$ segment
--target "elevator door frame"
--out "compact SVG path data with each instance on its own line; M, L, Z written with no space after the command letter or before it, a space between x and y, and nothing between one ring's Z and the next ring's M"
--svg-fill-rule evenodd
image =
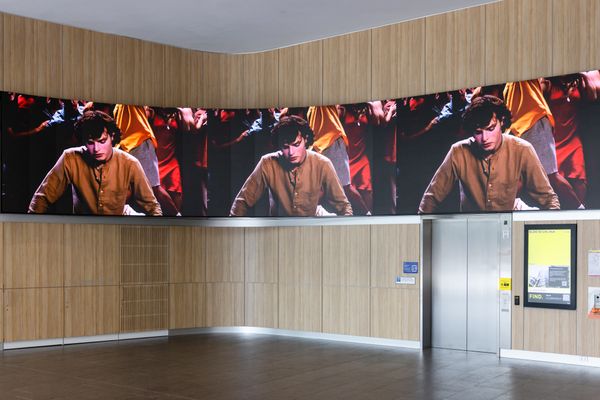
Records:
M480 220L497 218L498 222L499 248L499 278L511 279L512 271L512 261L511 257L512 243L512 214L508 213L493 213L495 214L443 215L423 216L421 222L421 258L422 262L421 279L421 348L431 348L432 340L432 232L433 221L447 219ZM500 349L511 349L511 325L511 290L499 290L498 299L498 310L497 315L498 321L498 347L497 354L499 357Z

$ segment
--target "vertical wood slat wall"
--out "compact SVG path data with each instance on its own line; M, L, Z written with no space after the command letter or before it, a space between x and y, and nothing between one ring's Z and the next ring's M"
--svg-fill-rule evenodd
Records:
M176 106L235 107L302 106L400 97L466 87L593 69L599 66L600 1L596 0L504 0L499 2L262 53L234 55L194 51L105 34L0 13L2 55L0 81L1 89L66 98L89 98L97 101Z
M167 329L225 326L252 326L419 341L419 283L409 288L395 286L395 277L402 274L402 261L417 261L419 253L419 225L233 228L130 226L19 223L4 222L0 231L0 244L3 250L2 263L4 295L3 332L6 342L101 335ZM32 257L17 256L26 246Z
M486 83L495 83L582 71L600 68L600 53L598 49L598 39L600 32L600 2L596 0L571 1L567 0L522 0L518 1L505 1L488 6L486 17L490 23L486 32L486 59L489 63L486 69ZM597 279L587 277L587 250L600 248L598 221L578 221L578 276L577 301L578 307L576 311L535 309L512 305L512 349L592 356L600 357L600 346L597 338L600 329L587 318L587 286L600 285ZM513 225L513 245L512 250L513 264L513 295L523 296L523 231L524 223L516 221Z
M536 221L535 224L577 223L577 310L562 310L527 308L520 306L512 306L512 343L513 349L542 352L577 355L593 357L600 357L600 325L597 320L588 318L588 287L600 287L600 276L588 276L588 251L600 249L600 220L584 220L582 221ZM523 222L513 222L513 248L512 257L513 295L519 295L523 298L524 272L524 227L529 223Z
M505 0L497 3L259 54L231 55L198 52L87 31L9 15L0 14L1 55L0 89L59 97L91 98L98 101L159 105L254 107L277 105L303 106L312 104L400 97L449 89L599 68L600 0ZM3 276L4 340L23 339L25 331L34 332L31 337L50 337L67 332L77 334L115 329L115 320L107 321L93 330L74 324L67 311L76 303L87 311L114 304L114 285L90 276L72 276L73 270L64 269L60 284L67 288L62 295L55 295L61 289L33 263L21 270ZM260 320L266 325L281 325L280 317L290 318L279 310L266 316L260 312L275 296L269 271L242 271L253 276L255 283L244 277L243 284L231 277L220 277L218 282L208 282L205 264L192 274L192 280L160 282L154 294L164 303L165 287L170 298L169 322L184 326L200 326L208 320L206 298L217 299L208 287L229 286L227 307L237 310L232 320ZM386 331L372 322L378 318L372 313L390 305L389 298L372 290L370 305L370 333ZM197 305L193 316L177 315L178 307L173 308L173 299L192 299ZM7 329L7 321L24 315L37 316L33 325ZM323 279L322 306L330 307L334 285ZM97 289L106 295L105 300L93 304L88 300ZM363 331L365 321L356 321L343 329ZM514 331L515 345L525 346L526 338ZM3 228L25 233L26 224L18 224ZM254 289L270 287L270 292L255 293ZM578 339L577 350L585 352L585 345ZM3 257L4 269L9 268L12 261ZM554 324L552 317L532 315ZM173 273L173 260L169 257L169 273ZM240 300L240 284L244 287L244 298ZM551 345L558 351L566 347ZM239 310L241 300L246 308ZM512 321L520 318L517 311ZM331 312L323 308L324 316ZM587 330L577 335L589 335ZM408 320L408 328L415 329Z
M167 329L169 321L169 309L170 231L169 227L133 226L126 225L121 227L119 248L120 252L119 265L121 274L120 279L121 302L120 325L120 332L130 332Z
M597 68L599 63L600 2L596 0L504 0L499 2L262 53L234 55L193 51L3 14L0 19L2 54L0 81L1 89L66 98L88 98L98 101L177 106L181 105L215 107L261 107L279 105L302 106L317 104L362 101L379 98L391 98L473 86Z

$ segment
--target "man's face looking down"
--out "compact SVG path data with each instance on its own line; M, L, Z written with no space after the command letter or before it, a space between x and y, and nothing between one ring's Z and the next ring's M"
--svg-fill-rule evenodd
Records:
M107 161L111 158L113 150L111 136L107 132L106 128L105 128L100 138L95 139L89 138L85 145L87 150L91 157L95 159L98 163L103 163Z
M491 154L498 150L502 142L502 138L501 121L498 120L494 113L491 120L486 126L481 128L477 128L473 134L473 137L478 146L486 153Z
M305 160L306 156L306 142L303 136L299 132L296 138L292 143L282 145L281 150L284 158L288 163L294 167L299 165Z

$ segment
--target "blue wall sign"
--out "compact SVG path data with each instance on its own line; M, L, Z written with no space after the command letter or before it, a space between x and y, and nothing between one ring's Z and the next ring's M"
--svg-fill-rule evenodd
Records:
M408 274L414 274L418 273L418 262L414 261L409 261L411 262L404 261L403 264L403 273Z

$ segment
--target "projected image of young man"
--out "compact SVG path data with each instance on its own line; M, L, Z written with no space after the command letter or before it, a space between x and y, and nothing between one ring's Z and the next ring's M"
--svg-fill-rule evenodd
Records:
M147 180L139 161L125 152L112 147L119 142L120 131L111 117L100 111L88 111L75 123L75 134L83 146L66 149L44 179L34 194L29 206L29 213L46 213L50 205L56 202L70 186L73 196L73 213L81 214L123 215L131 208L127 205L128 197L146 215L162 215L160 207Z
M266 192L270 194L270 214L280 216L314 216L331 214L342 215L352 215L352 210L330 160L324 156L307 149L313 143L313 133L305 120L296 116L282 117L274 127L271 134L273 145L280 150L263 156L236 196L230 211L230 216L244 216Z
M558 197L551 187L546 174L531 144L521 139L506 133L511 124L511 114L501 100L495 96L486 95L473 100L463 115L463 129L472 136L454 144L433 177L422 198L419 208L419 213L434 213L458 181L460 192L460 211L465 212L494 211L507 211L523 208L523 203L518 195L521 191L534 205L542 209L560 209Z

